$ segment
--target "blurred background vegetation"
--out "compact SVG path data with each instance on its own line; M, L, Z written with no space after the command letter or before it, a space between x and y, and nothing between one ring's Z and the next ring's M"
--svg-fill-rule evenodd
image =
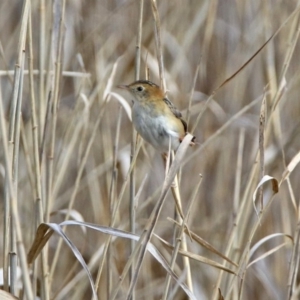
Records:
M291 169L290 176L283 178L283 172L299 151L300 87L299 1L272 0L268 1L171 0L157 2L161 25L160 31L168 96L186 117L190 99L189 125L199 144L189 149L180 173L180 189L184 212L202 173L203 178L187 224L190 229L236 263L238 267L231 265L194 241L187 240L188 251L223 264L238 275L233 275L195 260L190 260L193 289L197 299L221 299L218 288L225 299L298 299L299 289L298 271L299 168ZM12 171L24 246L27 253L33 241L37 226L41 221L58 223L64 220L68 211L73 219L109 226L111 220L110 201L115 202L121 190L130 164L131 122L119 99L110 93L117 93L131 105L130 96L115 88L119 84L129 84L135 80L135 62L140 2L127 0L67 0L64 11L63 1L29 1L1 0L0 5L0 87L7 133L13 122L11 114L15 88L18 92L21 108L21 123L9 145L10 155L17 155L17 168L9 161ZM49 290L46 295L41 286L41 272L37 272L37 293L43 299L90 299L91 291L86 275L76 279L82 268L66 245L57 248L59 239L55 234L49 241L46 255L49 266ZM144 142L135 166L136 191L140 192L136 210L136 234L141 233L157 199L165 175L162 157L149 145ZM158 68L153 14L150 0L144 0L140 78L144 80L147 68L152 82L160 83ZM91 263L92 276L96 276L107 236L99 232L72 227L66 231L70 239L76 244L87 263ZM155 259L147 255L143 264L136 288L136 299L160 299L163 292L166 272ZM111 290L115 287L130 253L130 241L118 238L113 241L110 251ZM174 218L174 202L170 192L154 232L171 244L175 230L167 218ZM265 183L262 198L255 202L258 211L262 208L260 222L253 206L253 194L263 174L276 178L279 184L279 193L274 197L270 183ZM4 151L0 145L0 190L1 220L7 220L10 215L5 208L7 189ZM121 202L115 227L129 232L129 188L127 187ZM26 44L23 52L20 46L21 35L26 15L22 9L25 3L30 3L28 24L31 23L32 41L28 38L30 30L26 31ZM1 238L0 242L1 268L9 261L4 243L11 244L5 235L4 221L0 225ZM108 272L103 270L98 287L99 299L108 299ZM170 299L186 299L187 295L173 283ZM180 255L174 271L185 281L185 272ZM16 72L19 67L24 70L22 87L16 89ZM126 277L118 298L124 299L130 282ZM157 246L169 262L171 251L158 242ZM244 68L240 69L275 32L276 34ZM34 70L32 90L28 73L31 58ZM36 157L33 132L36 132L40 157ZM36 128L32 124L32 98L35 104ZM239 69L239 73L215 92L222 83ZM260 130L261 110L265 115L265 126ZM259 136L264 136L264 143L259 152ZM63 46L61 56L58 51L60 38ZM117 179L115 186L111 189L112 176ZM37 177L36 160L41 173ZM15 139L21 138L18 150ZM52 269L55 254L58 261ZM249 266L257 257L262 259ZM64 25L59 28L61 15ZM30 44L34 53L30 58ZM117 126L120 116L120 134ZM243 109L243 113L234 118Z

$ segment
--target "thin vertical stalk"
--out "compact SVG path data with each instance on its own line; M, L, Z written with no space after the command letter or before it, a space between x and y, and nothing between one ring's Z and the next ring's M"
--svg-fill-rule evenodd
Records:
M136 49L135 62L135 80L138 80L140 77L141 56L142 29L143 19L144 0L140 0L139 13L139 19L137 37Z
M9 274L9 251L10 245L9 247L10 237L10 209L9 192L7 188L8 184L8 179L6 175L5 176L5 184L4 205L4 216L3 221L4 225L3 246L3 260L2 258L3 266L3 274L4 286L4 290L8 292L9 290L9 278L8 280ZM0 97L1 99L1 94Z
M35 183L35 187L36 191L35 200L36 204L39 208L39 214L37 217L37 222L39 223L43 222L43 217L42 200L41 202L42 196L41 178L40 167L39 154L38 131L38 126L36 110L36 102L34 90L33 67L33 58L32 35L32 25L31 14L29 15L28 32L28 41L29 55L28 59L29 71L29 86L30 92L31 114L32 131L33 141L34 161Z
M23 74L25 59L25 48L22 52L20 80L18 96L16 110L15 127L14 134L14 148L12 162L12 178L15 192L15 196L18 197L18 184L19 162L19 153L20 139L21 117L22 91L23 89L23 78L24 80ZM10 252L10 290L13 295L16 295L15 285L17 279L16 275L17 265L17 244L16 246L17 241L16 234L14 228L13 219L11 219L11 238L10 245L11 243Z
M163 51L161 41L161 27L159 15L156 0L152 0L151 2L152 6L152 10L153 16L155 23L155 32L156 44L157 56L159 64L160 84L160 85L165 92L166 90L166 85L164 77L164 70ZM179 187L178 186L178 175L176 174L175 176L173 185L172 190L173 195L176 202L177 203L181 203ZM185 257L184 260L185 268L186 268L188 272L187 278L189 288L192 290L192 283L190 269L189 259ZM181 244L184 249L187 250L187 247L185 237L182 238L182 242ZM178 208L182 211L181 207ZM176 201L177 198L178 201ZM176 188L173 187L175 186Z
M137 37L136 47L135 62L135 80L138 80L140 77L141 53L142 36L143 14L144 4L144 0L140 0L139 5L139 19ZM130 204L129 208L130 212L130 232L134 234L136 232L135 219L136 221L135 198L135 169L134 167L130 175L130 182L129 186L130 196ZM136 136L136 132L133 126L132 128L131 151L130 155L131 163L134 157L135 152ZM134 240L131 240L131 246L130 253L133 253L136 244ZM134 262L130 270L130 281L134 275ZM133 293L131 299L134 300L135 298L135 293Z
M189 99L188 104L188 106L186 114L186 121L189 126L189 124L191 113L191 105L195 89L199 73L200 66L200 62L199 62L196 68L195 75L194 73L193 81L192 85Z
M53 174L54 153L56 134L57 118L58 102L60 86L61 74L62 57L63 39L63 29L65 10L66 1L63 0L61 9L60 14L59 27L58 32L53 32L54 35L58 33L58 41L56 45L55 43L56 49L56 56L54 78L53 96L52 115L51 125L52 125L50 136L50 145L48 167L48 187L46 209L46 216L48 216L50 211L52 199ZM54 10L58 10L53 13L55 14L59 14L58 9L59 3L58 5L55 1L54 6L55 6Z
M158 64L159 68L160 82L160 86L163 90L165 93L166 89L166 86L164 72L164 67L163 54L161 42L161 28L159 15L156 0L151 0L152 10L154 20L155 24L155 31L156 45Z
M259 156L260 170L259 179L260 181L263 177L265 173L265 167L264 140L265 124L266 116L266 99L264 96L261 106L260 114L259 129ZM258 194L258 200L260 207L260 211L264 210L263 209L263 187L262 185L259 189Z
M46 103L45 98L45 73L44 75L45 67L45 51L45 33L46 35L45 26L45 0L40 0L39 3L40 21L39 26L40 24L39 31L39 56L38 54L39 60L39 93L38 110L39 112L38 117L39 115L38 123L39 129L40 127L38 138L39 136L39 145L41 145L43 131L41 130L44 126L45 118L44 119L45 113L45 107Z
M151 2L152 6L152 11L155 24L155 30L156 46L157 56L159 64L160 84L165 93L166 91L166 85L164 77L164 70L163 51L161 41L161 27L159 15L156 0L152 0ZM178 175L176 174L174 178L174 180L172 188L172 192L176 203L181 203L179 187L178 186ZM189 288L192 290L192 284L190 268L189 260L188 258L184 258L184 263L187 270L187 279ZM187 250L187 247L185 237L183 237L181 243L180 243L185 250ZM181 207L178 208L182 211Z
M5 193L5 203L6 210L10 209L9 214L5 216L4 224L7 224L7 218L13 217L11 219L10 234L11 238L10 241L5 240L5 243L10 243L11 262L10 271L10 279L11 293L15 295L15 288L14 288L16 277L15 278L16 266L16 253L18 253L22 270L24 287L26 295L29 299L33 295L29 277L24 246L23 243L21 227L18 213L17 194L16 189L17 187L18 163L20 130L16 131L20 128L20 117L22 94L23 73L25 57L25 46L28 18L30 5L30 1L24 1L22 14L21 27L18 45L18 55L15 67L15 71L13 91L13 97L10 112L10 119L8 133L8 145L7 143L3 109L1 104L1 125L3 141L3 147L5 155L6 171L6 186L8 189ZM7 244L3 247L7 250Z
M110 226L112 228L116 225L117 217L120 205L123 199L124 194L128 183L129 181L130 175L135 165L136 159L142 144L141 138L137 144L135 154L131 163L129 169L125 178L122 185L121 190L118 196L118 198L113 208L113 209ZM105 246L103 252L103 258L98 269L97 277L95 283L95 287L97 291L98 287L100 280L103 268L105 257L106 259L106 254L108 250L108 246L113 236L109 236L105 244ZM116 290L114 290L112 294L116 296ZM133 253L131 256L133 256L137 248L136 246ZM120 286L120 281L119 284Z
M187 252L186 242L184 241L186 237L184 233L186 226L190 213L201 183L202 181L202 176L201 176L199 181L194 190L190 201L187 207L188 207L187 212L183 219L181 221L180 219L181 223L180 231L177 238L176 239L176 244L173 251L171 260L170 267L173 271L175 265L176 259L181 245L183 249L183 250ZM189 260L186 262L185 260L184 263L187 274L187 279L188 285L192 292L193 292L192 287L192 278L191 276ZM171 277L168 273L167 278L165 283L164 294L161 300L166 300L168 295L169 288L171 280ZM188 257L183 257L183 259L187 258Z
M1 96L1 89L0 92L0 131L2 138L2 147L4 155L5 166L7 182L7 186L10 198L11 212L12 217L15 230L16 234L17 244L16 243L22 272L23 284L25 290L25 294L28 299L34 299L31 286L29 273L27 264L27 260L25 248L22 239L22 234L20 221L18 213L17 200L15 194L12 178L12 172L10 164L11 159L10 159L7 135L6 130L5 120L4 113Z
M173 181L181 163L184 155L191 140L192 135L187 135L182 142L177 151L175 159L172 164L167 176L164 182L162 191L160 196L154 207L143 232L141 235L132 255L127 262L123 270L118 284L110 298L111 300L115 299L117 295L123 281L132 263L132 257L138 254L137 259L134 276L131 281L129 289L127 293L126 299L130 299L138 278L142 263L146 252L147 246L151 238L163 205L166 198L167 193Z
M65 220L69 220L70 212L74 204L75 199L77 194L79 185L89 154L97 133L100 123L102 120L105 109L106 102L104 102L100 108L100 110L99 115L95 124L90 138L87 144L84 155L80 163L78 171L76 177L74 188L71 195L67 211L68 211L66 215ZM54 257L52 263L50 271L50 278L52 278L57 264L59 255L63 240L61 238L58 243ZM77 125L80 126L82 125Z
M54 178L53 174L54 164L54 154L56 134L57 118L58 102L60 86L61 74L62 57L63 45L63 34L66 0L63 0L61 10L59 10L59 5L57 1L54 1L54 12L55 16L54 26L56 26L59 22L58 32L53 31L54 36L58 35L57 39L57 43L53 43L56 47L56 54L54 82L53 95L52 117L51 124L52 126L50 136L50 144L48 160L47 179L47 187L46 206L45 219L47 220L50 214L51 207L52 201L53 184ZM53 277L54 266L52 264L50 275L49 289L51 289L51 273ZM55 18L58 18L59 14L59 21Z
M117 156L119 148L120 128L121 124L122 112L122 106L121 108L120 106L118 115L116 132L114 145L113 156L112 178L111 180L110 193L109 199L110 207L110 214L112 214L115 200L116 189L117 173L118 172L117 165ZM107 254L107 298L109 294L110 295L112 288L112 280L111 268L112 264L111 257L111 253L110 249L111 247L111 243L109 243Z
M29 55L28 59L29 71L29 87L30 91L31 113L32 132L34 164L35 192L35 213L36 211L34 228L36 230L38 226L43 220L43 203L42 196L41 173L40 169L39 146L39 129L41 128L38 124L35 94L34 90L33 67L33 59L32 24L31 13L29 14L28 31L28 41ZM44 300L49 300L48 276L47 249L46 247L42 252L41 261L42 273L41 280L43 297L41 298Z
M173 196L175 201L178 205L178 207L182 213L182 200L181 200L179 184L178 178L178 174L176 174L174 181L171 187L172 193ZM190 259L184 255L183 259L183 263L185 271L186 269L187 279L187 285L192 292L193 292L192 273L191 275ZM187 246L186 237L187 236L183 235L179 238L180 243L179 243L178 247L181 246L184 251L188 251ZM182 216L178 213L177 213L179 221L183 227L185 227L184 223L187 217L183 216ZM176 260L177 253L175 250L174 259ZM175 261L172 263L175 264Z
M201 64L200 73L200 78L202 81L206 80L207 76L207 68L208 68L207 64L209 60L208 58L210 53L209 52L210 47L214 32L213 32L215 25L217 21L216 17L218 8L218 2L217 0L213 0L208 2L207 14L206 15L205 21L206 23L203 27L205 31L204 32L204 37L203 37L201 53L202 59L203 64Z

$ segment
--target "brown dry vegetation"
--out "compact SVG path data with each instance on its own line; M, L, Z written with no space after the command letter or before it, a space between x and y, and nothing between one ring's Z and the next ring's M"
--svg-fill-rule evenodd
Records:
M168 95L189 121L189 127L200 144L188 149L181 165L178 187L185 215L190 201L194 198L187 223L189 230L202 238L235 263L228 262L211 250L184 235L181 245L191 254L202 256L186 261L179 252L173 270L192 290L196 299L254 299L298 299L299 234L298 229L300 184L297 154L299 150L300 90L299 75L300 47L298 39L300 25L298 1L261 1L171 0L158 2L162 54ZM121 102L112 93L117 93L131 104L129 95L116 89L116 85L134 82L140 1L123 0L77 0L65 1L33 1L0 0L0 99L4 110L1 116L0 146L1 236L0 244L1 264L5 271L15 260L9 260L8 252L16 252L23 277L27 299L35 294L44 299L91 299L92 289L86 273L67 245L56 233L51 236L42 253L27 269L25 258L34 240L38 225L43 222L57 224L69 219L130 231L130 183L127 174L130 163L130 148L132 137L132 126ZM99 299L111 299L130 254L130 238L112 237L106 254L109 233L71 225L65 232L82 255L95 281ZM138 154L134 170L136 202L135 218L136 234L141 235L160 194L165 176L163 159L151 146L144 143ZM165 292L168 271L148 252L144 258L134 291L135 299L160 299ZM145 0L143 11L140 79L144 79L146 66L152 81L160 83L155 35L155 24L150 0ZM170 220L174 216L175 206L171 191L167 196L154 231L157 236L174 245L180 231ZM172 278L167 299L188 299L185 293ZM170 264L173 251L154 236L151 241ZM126 274L115 299L125 299L130 287L130 276ZM253 207L253 196L260 181L266 174L275 179L266 182L256 195L255 205L260 217ZM275 32L273 37L244 68L240 69ZM211 260L233 272L212 266ZM218 89L221 84L239 69L235 76ZM114 221L111 211L117 206ZM6 277L3 289L8 290ZM289 164L295 156L294 165Z

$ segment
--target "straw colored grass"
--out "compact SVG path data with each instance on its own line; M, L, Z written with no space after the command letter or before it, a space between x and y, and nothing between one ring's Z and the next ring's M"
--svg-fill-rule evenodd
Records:
M0 246L3 294L8 300L14 296L24 299L167 299L299 299L299 166L300 156L299 121L300 117L299 86L299 8L296 1L157 1L153 0L127 1L3 0L0 4L0 180L1 201ZM139 78L159 83L188 121L188 127L199 143L194 147L188 147L189 134L167 168L160 154L134 134L131 123L131 98L115 87L119 84L128 84Z

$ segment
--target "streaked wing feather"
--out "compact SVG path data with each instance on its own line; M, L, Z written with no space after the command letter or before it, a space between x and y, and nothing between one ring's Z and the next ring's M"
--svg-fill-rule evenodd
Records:
M181 113L169 99L165 98L163 100L167 105L173 114L182 122L185 132L187 132L187 124L182 118L181 120L182 115Z
M177 118L181 118L182 116L181 112L180 112L170 100L166 98L164 98L163 101L165 102L172 112Z
M187 124L185 120L184 122L184 120L180 118L180 120L182 123L184 127L185 132L187 132Z

